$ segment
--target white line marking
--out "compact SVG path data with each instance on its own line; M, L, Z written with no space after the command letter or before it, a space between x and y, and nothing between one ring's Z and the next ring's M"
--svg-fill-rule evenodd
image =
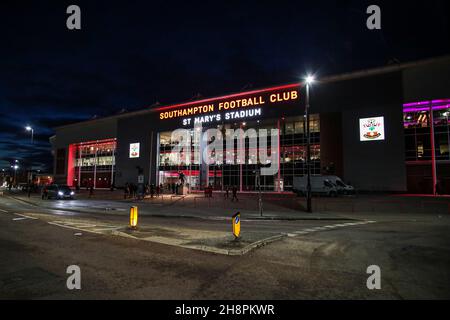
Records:
M341 227L354 226L359 225L363 225L371 223L375 223L377 221L362 221L360 222L348 223L332 225L322 226L306 229L301 230L288 233L287 234L288 237L293 237L304 234L326 230L333 229Z
M8 213L8 211L1 209L0 210L1 212Z
M26 218L22 217L18 218L14 218L11 220L15 221L26 220Z
M103 231L110 231L120 229L120 227L110 226L112 227L99 228L95 228L92 230L100 232Z
M17 213L14 213L14 215L17 215L26 219L37 220L37 218L21 214Z
M81 230L87 232L93 233L95 234L99 234L99 232L96 232L92 230L82 229L75 227L61 224L53 222L48 222L48 224L49 224L65 228L76 230Z

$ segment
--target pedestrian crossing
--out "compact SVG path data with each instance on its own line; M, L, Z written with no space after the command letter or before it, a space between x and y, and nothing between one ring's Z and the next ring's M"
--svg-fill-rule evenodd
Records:
M303 229L301 230L288 233L287 234L288 237L294 237L311 233L316 232L331 230L339 228L349 227L354 226L371 224L377 222L375 221L362 221L358 222L355 222L343 223L331 225L321 226Z

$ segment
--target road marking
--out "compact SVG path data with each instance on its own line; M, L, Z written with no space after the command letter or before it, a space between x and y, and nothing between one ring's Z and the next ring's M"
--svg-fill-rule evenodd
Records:
M99 232L103 231L114 230L120 229L122 227L112 226L108 226L110 227L99 228L95 228L92 230L96 231L100 231Z
M287 234L288 237L295 237L297 236L311 233L325 230L329 230L339 228L347 227L359 225L362 225L374 223L377 221L360 221L362 222L348 223L331 225L315 227L292 232L288 233Z
M0 208L0 212L8 213L8 211L1 209Z
M15 213L13 214L21 217L25 219L37 220L37 218L21 214L17 213Z
M26 220L26 218L22 217L18 218L14 218L11 220L16 221Z
M106 225L101 225L91 224L84 222L76 222L56 221L52 221L47 223L49 223L49 224L61 227L88 232L94 233L97 234L104 234L104 231L112 231L117 230L122 228L122 226Z

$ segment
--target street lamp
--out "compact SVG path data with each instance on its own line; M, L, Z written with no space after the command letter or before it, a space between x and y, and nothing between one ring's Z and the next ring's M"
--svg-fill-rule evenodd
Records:
M310 213L312 212L311 197L311 183L310 160L310 127L309 106L310 108L309 101L309 89L311 84L315 81L314 76L309 75L305 78L306 88L306 100L305 111L306 133L306 137L307 141L306 148L306 157L307 179L307 188L306 193L307 199L307 212Z
M17 183L17 169L19 169L19 165L17 164L18 160L15 160L16 164L15 164L10 167L14 169L14 185L18 184Z
M28 173L28 178L27 176L28 182L28 195L30 195L31 186L30 186L32 179L32 171L33 171L32 167L32 163L33 159L31 159L30 171ZM31 145L33 145L34 139L34 129L30 126L28 125L25 127L26 131L32 132L31 133ZM31 152L32 154L32 149Z
M31 132L31 142L33 145L34 135L34 129L32 127L28 126L25 127L26 130Z

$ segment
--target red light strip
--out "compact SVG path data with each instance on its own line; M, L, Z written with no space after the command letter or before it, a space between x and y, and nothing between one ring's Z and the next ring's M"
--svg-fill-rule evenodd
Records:
M217 97L209 98L206 99L183 103L172 105L160 107L152 110L156 111L160 111L172 109L184 106L188 106L193 105L205 103L213 101L221 100L235 97L239 97L244 96L260 93L273 91L298 87L302 84L298 83L294 83L296 84L292 84L274 87L263 89L244 92Z
M108 144L115 143L117 139L115 138L110 138L108 139L107 139L91 141L82 142L74 143L74 145L79 146L91 146L103 144Z

